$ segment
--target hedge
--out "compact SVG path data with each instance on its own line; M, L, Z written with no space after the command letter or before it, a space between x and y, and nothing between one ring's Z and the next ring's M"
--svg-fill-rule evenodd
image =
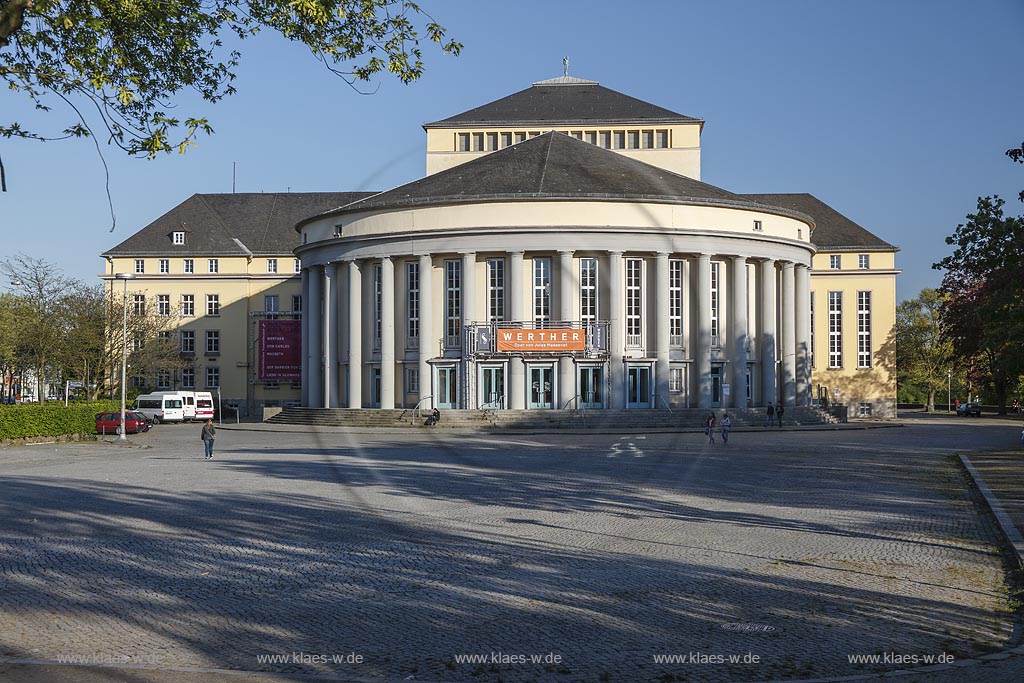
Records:
M95 434L95 415L100 412L120 410L120 403L112 401L82 402L73 402L66 408L62 402L56 401L42 405L36 404L6 405L0 406L0 440L4 440L42 436L56 436L74 434Z

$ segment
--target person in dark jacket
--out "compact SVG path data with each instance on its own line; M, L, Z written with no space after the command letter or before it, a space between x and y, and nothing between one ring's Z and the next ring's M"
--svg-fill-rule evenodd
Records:
M778 404L776 411L777 425L780 429L782 427L784 411L784 406L781 400Z
M211 419L208 418L201 431L201 439L204 443L205 447L205 459L213 459L213 453L216 430Z

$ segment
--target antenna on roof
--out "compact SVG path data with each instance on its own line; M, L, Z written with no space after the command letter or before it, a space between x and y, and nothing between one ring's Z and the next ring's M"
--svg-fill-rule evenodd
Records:
M569 74L569 60L568 56L563 56L563 75L567 77Z
M232 193L234 194L236 191L236 168L237 162L232 161Z

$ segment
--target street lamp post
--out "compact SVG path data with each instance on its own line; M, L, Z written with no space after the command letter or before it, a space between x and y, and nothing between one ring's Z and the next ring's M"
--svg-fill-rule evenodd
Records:
M951 411L951 370L948 370L947 375L947 413Z
M114 278L123 281L123 304L122 337L122 362L121 385L120 426L120 432L116 441L118 443L127 443L127 439L125 422L126 402L126 377L127 355L127 338L126 334L127 326L127 280L135 279L135 275L130 273L116 273Z

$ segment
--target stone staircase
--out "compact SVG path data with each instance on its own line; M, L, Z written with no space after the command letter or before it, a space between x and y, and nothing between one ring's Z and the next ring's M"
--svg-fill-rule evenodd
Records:
M570 429L634 430L657 429L701 430L709 409L685 408L671 411L665 410L447 410L443 411L438 429L512 430L519 429L538 429L547 430ZM285 409L267 420L269 424L305 425L313 427L393 428L424 428L425 414L414 414L413 409L327 409L298 407ZM833 424L840 420L825 412L814 408L788 408L784 420L784 426ZM734 429L748 427L761 428L764 422L764 409L715 409L718 419L728 411Z

